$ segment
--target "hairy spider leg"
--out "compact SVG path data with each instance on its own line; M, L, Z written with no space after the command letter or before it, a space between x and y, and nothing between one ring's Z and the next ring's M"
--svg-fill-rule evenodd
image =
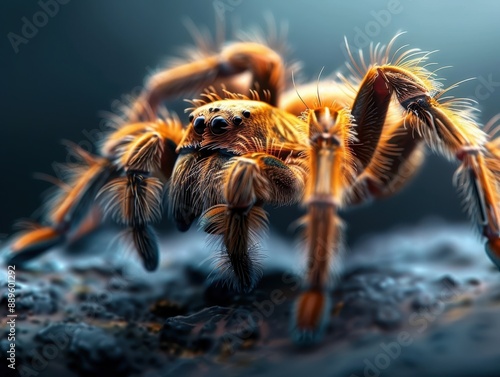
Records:
M249 96L252 92L260 99L276 106L284 88L286 67L281 56L270 48L262 44L250 42L240 42L228 45L219 52L202 59L178 65L155 74L148 79L145 88L130 110L128 117L133 121L141 119L154 119L159 105L166 99L180 96L200 93L209 87L214 92L222 96L225 90ZM242 79L242 74L249 74L250 78L246 80Z
M91 210L93 206L95 196L99 190L115 172L111 162L104 158L92 155L78 146L68 143L68 147L71 151L72 155L78 157L79 163L65 167L61 170L66 176L67 182L61 181L56 181L57 185L55 194L46 204L46 214L41 224L31 222L28 227L14 235L8 247L9 252L6 256L8 262L19 266L40 255L49 249L65 242L73 234L82 231L82 227L87 227L87 220L93 216ZM99 223L98 219L94 219L92 227Z
M418 171L422 164L425 158L425 144L422 138L411 129L406 127L404 119L399 121L386 124L379 141L379 145L376 150L371 161L366 168L356 179L348 194L347 205L352 206L369 202L374 200L391 196L404 187Z
M301 161L283 160L266 153L249 153L229 160L223 171L223 181L224 197L227 204L222 204L212 207L203 215L202 226L208 233L221 235L226 257L221 258L219 267L230 285L237 291L249 292L254 288L260 277L260 271L257 254L259 233L267 228L267 215L262 206L265 202L280 205L293 203L298 200L303 189L305 177L305 172Z
M342 234L342 222L336 212L346 204L346 194L357 178L369 164L376 150L385 122L388 107L390 102L391 92L378 75L367 74L362 82L351 111L338 103L333 107L319 107L306 111L309 128L310 147L309 154L309 173L303 202L307 209L305 238L307 247L307 258L303 292L297 297L295 315L292 320L292 331L294 339L301 344L309 344L317 341L323 336L323 330L329 316L330 306L329 291L331 287L330 274L332 264L338 265Z
M449 158L455 158L461 162L456 174L455 182L458 186L458 190L464 195L465 202L474 219L481 228L483 236L487 238L486 251L495 264L500 267L500 236L499 215L500 191L499 176L495 172L495 160L490 158L487 146L487 135L480 129L468 110L462 104L457 107L455 102L442 100L440 91L433 91L433 84L417 73L402 67L389 65L374 68L395 93L397 100L409 116L407 124L425 138L429 146L434 150Z
M155 232L150 224L161 219L163 203L164 186L171 176L177 156L175 149L183 134L182 125L177 117L170 117L166 119L158 119L154 122L150 122L125 125L109 137L103 147L103 153L110 158L119 169L120 175L109 182L100 190L97 196L106 214L111 216L115 221L127 227L126 234L132 242L141 259L146 270L153 271L158 267L159 259L159 252Z
M142 259L146 269L153 270L158 266L158 253L154 233L149 224L161 216L163 184L170 177L176 158L175 148L182 136L182 126L177 118L171 118L148 123L128 124L117 130L109 136L102 149L103 157L93 156L77 146L69 145L82 161L80 166L68 166L68 171L71 175L68 183L60 183L57 194L49 204L46 225L40 225L14 236L14 240L10 245L10 253L6 256L11 263L22 264L39 255L54 246L65 241L75 233L85 233L87 227L93 228L99 224L94 214L88 212L97 205L102 206L104 213L109 214L117 221L129 227L129 232L134 245ZM96 202L97 197L102 197L100 203ZM85 220L91 220L90 224Z

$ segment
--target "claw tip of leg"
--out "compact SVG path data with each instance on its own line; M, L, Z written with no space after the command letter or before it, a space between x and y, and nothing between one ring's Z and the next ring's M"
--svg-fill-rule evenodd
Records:
M327 293L320 291L306 291L300 295L297 299L291 326L291 333L294 343L300 346L311 346L320 342L323 338L331 307L331 303Z
M7 247L7 251L4 259L6 263L10 264L21 265L39 256L49 249L64 241L64 236L51 227L45 227L37 229L25 233L16 238Z

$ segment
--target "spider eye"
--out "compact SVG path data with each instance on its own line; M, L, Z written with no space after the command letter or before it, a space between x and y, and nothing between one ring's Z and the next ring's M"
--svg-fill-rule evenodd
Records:
M233 123L237 126L239 126L242 122L242 118L238 116L235 116L233 119Z
M225 133L227 130L228 124L226 120L222 117L220 116L216 116L218 117L213 118L210 124L210 128L213 134L218 135Z
M251 114L249 110L244 110L242 113L244 117L249 118Z
M200 116L196 118L193 124L194 131L198 134L201 135L203 134L206 127L205 121L205 117L201 116Z
M189 122L192 122L194 118L194 116L195 115L191 114L189 116Z

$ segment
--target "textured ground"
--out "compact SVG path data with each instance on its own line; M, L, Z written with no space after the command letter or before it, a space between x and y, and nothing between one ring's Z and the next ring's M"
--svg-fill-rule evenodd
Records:
M417 376L500 376L500 275L488 260L479 241L467 227L452 227L436 223L372 238L357 246L346 255L343 273L333 294L334 306L324 342L310 349L298 349L291 344L287 334L292 301L298 292L298 277L301 263L293 245L279 239L272 239L265 247L264 276L257 290L251 295L241 297L206 279L211 269L210 253L205 248L203 234L190 233L162 241L162 264L158 272L151 274L143 272L133 254L107 250L109 234L96 235L91 242L64 252L57 250L33 265L29 271L17 271L17 303L16 344L17 374L23 376L252 376ZM7 348L6 321L6 298L2 287L0 346L2 355L0 365L4 377ZM6 268L1 267L0 286L6 286Z

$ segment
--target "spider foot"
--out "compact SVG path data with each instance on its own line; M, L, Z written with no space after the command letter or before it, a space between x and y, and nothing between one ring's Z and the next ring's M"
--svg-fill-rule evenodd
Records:
M56 229L51 227L40 227L21 233L8 247L8 251L5 256L5 262L10 265L12 264L21 266L32 259L42 254L47 250L63 242L64 240L64 234Z
M295 305L295 309L293 313L291 327L291 336L295 343L300 346L311 346L321 341L324 335L324 332L329 320L329 315L331 307L331 303L330 299L325 291L317 290L308 290L301 293L297 299Z

